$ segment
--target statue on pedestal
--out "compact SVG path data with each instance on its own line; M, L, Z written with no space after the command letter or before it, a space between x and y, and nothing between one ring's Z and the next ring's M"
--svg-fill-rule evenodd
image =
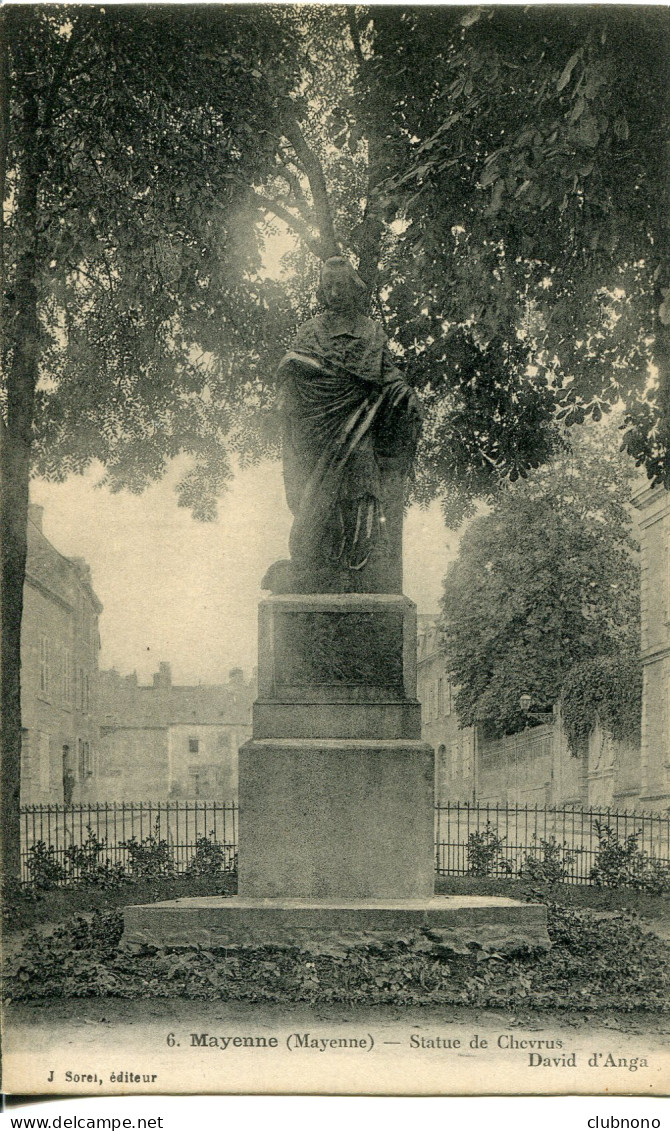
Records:
M285 493L294 518L289 544L291 560L271 566L262 585L276 592L308 593L331 592L402 592L402 513L405 481L412 464L421 427L419 402L396 368L383 327L362 312L366 287L344 256L327 259L322 268L320 291L326 310L300 327L293 344L279 366Z

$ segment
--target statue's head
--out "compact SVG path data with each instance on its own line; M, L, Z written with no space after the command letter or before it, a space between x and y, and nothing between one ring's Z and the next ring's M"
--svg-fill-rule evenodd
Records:
M339 313L350 313L363 307L366 289L365 285L349 261L343 256L334 256L329 258L323 263L320 276L319 297L328 308Z

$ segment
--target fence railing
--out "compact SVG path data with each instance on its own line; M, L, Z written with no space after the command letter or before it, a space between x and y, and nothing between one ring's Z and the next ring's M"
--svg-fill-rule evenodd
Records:
M637 850L659 864L670 864L670 816L643 812L613 810L608 808L591 809L456 803L436 805L436 871L441 875L479 874L503 877L518 874L530 861L552 863L561 868L564 882L579 884L593 883L592 868L601 860L604 830L610 830L612 839L624 847L628 837L635 836Z
M26 883L48 874L56 886L115 869L129 876L234 870L237 858L238 805L234 802L200 801L80 804L67 807L60 805L21 806L22 874ZM628 837L636 836L636 847L657 863L670 865L670 816L643 812L458 803L454 802L435 806L435 856L437 873L446 876L470 875L517 876L530 859L542 862L550 844L549 857L560 864L567 883L593 883L592 870L601 848L602 829L610 829L612 837L623 845Z
M208 801L79 804L66 807L62 805L30 805L21 807L22 877L25 881L34 880L36 870L50 871L55 884L76 882L87 875L115 870L131 875L181 874L191 871L232 870L236 865L238 808L236 803Z

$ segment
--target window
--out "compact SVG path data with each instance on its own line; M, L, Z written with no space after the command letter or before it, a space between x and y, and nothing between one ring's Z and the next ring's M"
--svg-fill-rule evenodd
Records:
M70 648L64 647L63 652L62 681L62 697L64 705L69 706L72 704L72 656Z
M450 716L452 712L452 698L453 692L451 683L447 680L445 694L444 713L446 716Z
M446 747L444 744L440 744L437 751L437 786L439 791L444 783L448 780L449 774L449 764L448 764Z
M32 767L31 749L33 732L24 727L21 733L21 789L28 794L31 781Z
M189 737L188 742L188 753L199 753L199 742L198 738L194 737Z
M92 758L90 744L87 740L78 739L78 760L79 780L83 781L92 775Z
M86 709L85 704L85 681L84 670L80 666L79 671L78 687L79 695L79 708L83 711Z
M457 740L451 743L451 776L454 781L459 775L459 743Z
M44 793L48 793L51 785L50 751L50 741L49 734L44 732L39 732L39 781L40 791Z
M84 677L84 710L88 712L89 711L90 695L90 689L89 674L85 672Z
M40 634L39 643L39 687L40 693L46 696L49 694L50 670L50 645L49 640L45 634Z

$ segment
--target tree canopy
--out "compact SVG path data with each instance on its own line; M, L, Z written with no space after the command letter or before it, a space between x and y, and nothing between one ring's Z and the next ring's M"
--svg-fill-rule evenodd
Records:
M495 358L498 391L508 387L518 429L524 426L524 408L531 411L530 431L538 437L536 458L546 459L549 400L558 419L573 425L624 403L627 447L658 481L668 484L670 370L668 297L670 282L670 152L670 58L667 10L606 8L500 8L476 9L394 9L374 18L373 49L368 67L370 99L362 99L387 144L387 175L379 188L385 207L402 218L402 229L389 254L392 275L390 305L399 294L398 332L415 358L411 369L419 386L430 390L430 403L461 394L468 381L453 378L462 362L464 333L484 356ZM470 452L471 479L464 484L473 496L482 492L481 468L492 459L500 473L522 471L533 460L520 457L517 469L505 448L503 423L479 430L481 452ZM429 437L428 488L436 491L449 468L433 437ZM518 437L510 437L510 447L518 451ZM497 405L488 420L497 421Z
M206 518L228 474L227 451L276 452L277 436L271 418L273 364L295 323L309 311L318 261L342 247L352 255L371 290L373 312L385 322L409 378L424 401L427 421L414 491L419 502L441 496L448 521L456 524L475 500L549 458L557 445L556 414L569 425L626 404L629 448L662 480L667 475L665 394L667 219L668 55L666 10L275 7L8 8L7 223L5 261L9 297L5 365L13 364L15 272L34 229L40 383L32 423L33 460L39 472L56 478L101 458L112 486L139 489L179 450L192 452L198 465L181 487L181 500ZM280 223L298 242L282 282L268 280L262 258ZM656 387L649 377L652 356L660 373Z
M616 428L592 424L570 434L570 450L505 490L490 513L473 519L463 535L458 558L447 571L442 602L444 644L451 673L457 686L456 707L462 724L484 723L498 733L513 733L528 723L519 701L523 692L532 695L534 713L550 711L560 698L565 684L576 676L585 684L587 668L597 664L605 700L614 686L614 667L639 668L639 566L627 504L630 494L633 461L618 451ZM617 714L605 702L603 722ZM609 684L602 674L610 671Z
M561 429L624 403L629 449L657 481L668 483L668 97L667 9L275 6L53 5L4 6L0 55L0 155L3 366L3 664L5 823L18 845L19 653L29 475L62 478L100 459L110 487L140 490L180 451L194 457L178 496L199 518L210 518L229 472L231 451L250 459L279 448L273 405L275 361L311 305L318 262L339 249L352 257L369 289L372 311L385 325L408 380L423 402L427 416L412 496L422 503L439 496L448 522L456 524L475 504L552 458L561 443ZM282 278L270 278L265 263L279 230L295 237Z

